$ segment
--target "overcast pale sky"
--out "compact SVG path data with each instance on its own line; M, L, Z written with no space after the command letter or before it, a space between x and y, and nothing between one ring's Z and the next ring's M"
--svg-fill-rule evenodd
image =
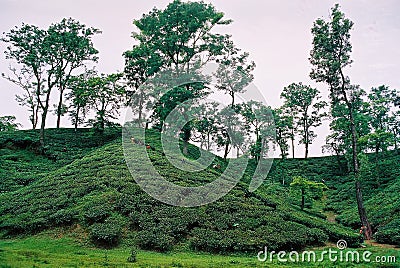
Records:
M227 18L233 19L233 24L222 28L224 32L232 34L237 45L244 50L249 52L251 57L257 64L254 83L263 93L268 103L274 108L282 104L279 95L283 88L293 82L303 82L317 87L326 96L328 91L324 85L315 83L309 79L310 65L308 60L312 39L310 30L315 19L329 16L330 8L336 3L340 4L347 17L355 23L352 33L353 55L354 62L348 72L353 83L358 84L365 89L385 84L393 88L400 88L399 66L400 56L399 44L400 38L400 1L394 0L371 1L363 0L340 1L322 0L212 0L205 2L210 2L219 10L224 12ZM134 41L130 36L133 29L132 21L139 18L154 7L163 8L171 1L161 0L123 0L119 1L73 0L42 0L38 1L20 0L0 0L0 33L7 32L13 27L23 22L45 28L65 17L72 17L89 26L99 28L103 33L94 38L94 45L100 51L99 56L98 71L108 73L123 69L124 62L122 53L132 47ZM18 122L29 128L28 114L25 108L18 106L14 95L23 91L0 77L0 115L16 115ZM329 131L326 124L317 130L318 138L310 149L310 156L321 155L321 147ZM4 53L5 45L0 43L0 73L7 73L9 62L5 60ZM47 126L55 127L55 118L49 116ZM68 125L67 115L63 122ZM301 150L297 156L302 156Z

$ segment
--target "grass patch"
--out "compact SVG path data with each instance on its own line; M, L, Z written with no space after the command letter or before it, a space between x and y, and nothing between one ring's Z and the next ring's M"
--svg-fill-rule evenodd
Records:
M18 267L22 268L27 267L398 267L399 262L390 264L364 263L332 263L328 260L316 263L279 263L275 260L273 263L265 262L259 262L256 257L257 252L245 255L219 255L203 253L187 252L182 252L160 253L141 250L137 251L136 263L129 263L127 260L130 254L130 249L126 247L121 247L109 250L86 247L79 244L70 238L55 239L43 236L35 236L27 238L0 241L0 267ZM360 251L368 250L372 252L374 256L395 256L399 259L399 249L384 249L377 247L369 247ZM324 247L315 249L318 255L323 250L328 248ZM331 248L336 248L333 244Z

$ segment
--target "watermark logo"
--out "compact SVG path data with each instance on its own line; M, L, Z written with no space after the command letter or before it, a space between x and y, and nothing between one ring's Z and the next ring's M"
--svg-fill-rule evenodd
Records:
M196 177L196 173L211 167L216 155L206 150L200 150L200 156L195 160L187 158L181 150L181 134L187 124L196 120L201 120L198 99L194 98L179 102L164 119L162 123L161 140L161 147L153 145L146 138L146 131L135 123L136 115L133 107L127 110L124 122L122 134L124 156L129 170L138 185L146 192L154 198L160 201L174 206L191 207L204 205L215 201L227 194L241 179L248 165L249 157L245 155L241 157L229 159L227 166L217 179L200 186L185 186L174 183L158 171L157 165L171 165L183 171L189 176ZM139 90L146 92L152 92L151 96L152 100L147 103L147 111L155 111L167 98L173 98L171 91L183 88L196 87L214 88L216 83L213 77L213 67L207 67L185 69L176 68L159 72L155 76L144 83ZM249 186L249 191L254 191L262 184L268 173L272 164L275 150L274 142L275 136L275 127L272 112L267 109L261 114L255 114L257 121L264 122L265 129L269 134L268 138L261 140L260 158ZM219 124L223 126L226 135L233 144L236 139L243 138L237 133L245 128L235 117L239 114L236 110L217 100L209 97L201 99L202 103L218 104L220 112ZM267 107L266 102L261 93L254 85L250 84L246 93L236 94L235 98L244 102L250 102L256 104L262 104ZM163 164L152 160L150 154L155 153L162 155Z
M343 249L347 248L347 242L345 240L341 239L342 240L338 240L337 243L337 247L339 250L343 250Z
M314 263L327 261L330 262L357 263L369 263L373 262L378 263L396 263L396 256L373 256L372 252L368 250L359 251L355 249L352 250L348 249L346 251L347 245L347 241L340 239L336 245L338 250L331 248L327 250L319 251L309 250L300 252L296 251L292 251L288 252L284 251L268 251L268 247L265 247L264 250L258 252L257 257L258 261L263 262L271 262L275 261L286 263L286 262L301 263L299 262L308 263Z

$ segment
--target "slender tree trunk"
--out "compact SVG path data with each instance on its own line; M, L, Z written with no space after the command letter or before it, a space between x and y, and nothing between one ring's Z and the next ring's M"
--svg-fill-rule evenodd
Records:
M36 116L35 116L37 112L36 111L35 105L33 105L32 108L32 116L31 114L32 118L31 117L32 128L33 130L36 129Z
M60 127L60 123L62 111L63 98L63 94L64 90L61 86L60 88L60 92L59 101L57 109L57 129L61 128Z
M49 83L48 87L48 91L46 95L46 98L45 105L41 104L43 112L42 113L41 124L40 135L40 139L39 139L41 147L43 148L45 143L45 139L44 135L45 129L46 119L48 111L49 106L50 96L52 85ZM40 101L40 97L38 96L39 101Z
M305 159L309 158L308 157L308 153L309 149L308 148L308 144L306 144L305 149Z
M47 104L45 108L44 110L43 108L43 111L41 119L40 137L40 144L43 149L45 142L44 144L45 137L44 139L45 126L47 114L48 106L47 108L48 104Z
M340 68L340 73L342 81L341 89L341 93L344 100L348 109L350 122L351 135L352 151L352 162L353 170L355 177L356 198L357 202L358 211L361 224L366 227L365 237L367 240L371 239L372 233L371 227L369 223L366 211L364 205L362 193L361 184L359 180L359 169L357 151L358 153L358 147L357 134L354 116L353 111L353 104L349 100L347 96L346 89L346 80L343 73ZM333 90L331 86L331 93Z
M305 159L309 158L308 157L309 147L309 128L308 121L307 108L305 108L305 111L303 115L304 119L303 120L303 127L304 135L305 153Z
M141 127L142 127L142 109L140 105L139 110L138 114L139 112L138 117L138 126Z
M224 158L225 161L227 158L228 152L229 154L229 149L230 141L228 140L225 145Z
M358 210L360 216L360 220L362 224L362 225L366 227L365 238L368 240L370 240L372 235L372 230L370 224L368 220L366 211L364 206L362 193L361 189L361 185L359 180L357 178L356 183L356 196L357 200Z
M75 132L77 132L78 124L79 116L79 112L80 108L78 105L75 117L75 121L74 126Z
M292 149L292 157L294 160L295 156L294 141L294 136L293 137L292 135L291 142L292 147L291 145ZM294 134L292 129L292 134L293 136Z
M138 123L139 127L143 127L142 122L142 118L143 102L143 94L141 94L140 97L139 104L138 119Z
M357 152L358 148L357 139L357 134L355 124L354 116L351 104L347 102L350 114L350 121L352 141L352 145L353 153L352 151L353 170L355 175L356 183L355 181L356 191L356 196L358 211L360 219L362 225L366 227L365 238L370 241L372 235L372 231L367 215L364 205L362 193L361 184L359 180L359 169Z
M37 105L35 113L34 122L33 128L36 129L39 118L39 106Z
M305 159L309 158L308 157L309 148L308 133L308 129L306 129L305 132L305 141L304 139L305 143Z

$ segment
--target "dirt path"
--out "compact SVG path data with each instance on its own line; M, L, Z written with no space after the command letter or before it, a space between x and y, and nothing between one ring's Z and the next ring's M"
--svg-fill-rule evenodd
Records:
M365 243L370 246L373 246L386 249L400 249L399 247L395 245L383 244L379 243L374 240L369 240L365 241Z
M379 243L374 240L366 240L365 243L370 246L378 247L384 249L400 249L400 247L395 245L385 244ZM338 223L336 221L337 214L336 214L333 212L326 212L325 214L327 218L327 221L334 223Z

